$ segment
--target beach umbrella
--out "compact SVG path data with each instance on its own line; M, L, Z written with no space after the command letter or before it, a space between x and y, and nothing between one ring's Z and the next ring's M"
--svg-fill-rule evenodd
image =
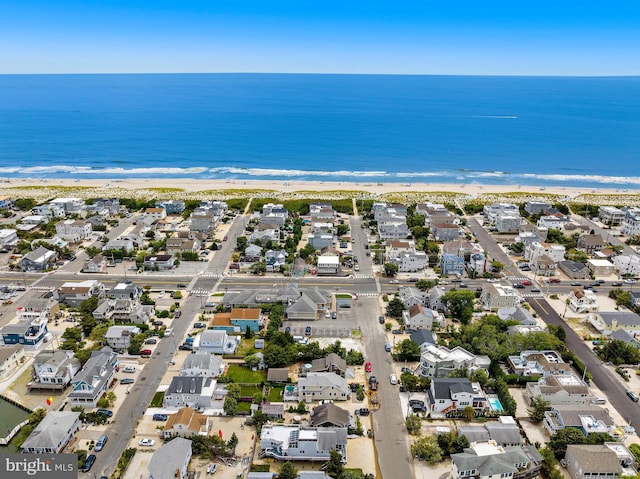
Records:
M223 435L221 428L218 432L219 437L222 439Z
M54 398L50 396L50 397L46 399L46 403L49 407L53 402L53 400Z

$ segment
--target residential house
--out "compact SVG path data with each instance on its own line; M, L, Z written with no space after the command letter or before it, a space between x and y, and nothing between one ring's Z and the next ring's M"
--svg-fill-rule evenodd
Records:
M410 339L419 345L421 354L425 352L428 347L436 344L436 337L434 333L429 330L421 329L421 330L410 331Z
M240 338L237 336L229 336L226 331L212 330L206 330L196 336L193 343L193 350L197 352L204 352L212 354L233 354L236 350L240 342Z
M81 364L79 360L74 357L74 352L70 350L43 350L35 356L33 364L34 372L34 380L28 385L29 389L37 388L56 389L63 390L69 385L74 377L81 369Z
M32 319L21 321L17 323L10 323L0 328L0 335L2 339L2 344L9 346L19 344L28 350L36 350L43 342L48 333L47 320L45 316L39 319Z
M213 418L197 412L190 407L181 407L176 413L170 414L164 427L162 434L165 439L169 439L173 436L208 436L212 430L213 426Z
M479 252L480 253L475 253L470 256L469 261L467 267L469 271L474 271L478 274L482 275L482 274L491 272L492 270L491 262L486 258L484 254Z
M25 361L24 347L20 344L13 344L15 345L4 346L0 346L0 379L4 378L18 370L20 365Z
M430 309L439 311L440 312L445 312L446 308L444 302L442 301L442 297L446 292L443 287L434 287L429 290L428 297L429 297L428 306Z
M218 219L216 215L210 212L205 212L197 213L194 211L190 216L190 221L189 230L193 232L204 232L208 233L215 229Z
M578 445L570 444L567 447L564 459L567 465L567 469L571 479L614 479L622 476L623 469L617 456L614 450L603 444L595 445Z
M5 229L0 229L0 249L8 249L13 247L17 245L18 241L17 230L15 229L7 228Z
M597 300L597 296L593 291L575 288L568 294L568 305L571 310L576 313L590 313L597 312L599 308Z
M94 297L101 299L105 296L105 288L103 284L96 280L86 280L84 281L73 281L64 283L55 291L54 296L59 302L71 307L77 307L84 301Z
M58 198L49 202L53 207L57 206L61 207L66 215L79 214L85 207L85 203L83 199L79 198Z
M271 420L276 420L274 421L282 420L284 417L285 407L284 403L269 403L267 402L262 404L260 408L263 413Z
M43 271L47 269L52 268L57 260L58 256L57 252L48 249L40 245L39 247L23 256L21 260L21 267L22 271Z
M401 218L403 219L388 220L378 224L378 232L379 236L382 240L395 239L400 239L407 238L410 234L409 228L406 223L406 218Z
M593 277L605 277L610 276L615 273L615 268L613 264L609 261L605 259L590 259L587 261L587 265Z
M616 330L609 335L609 340L617 340L622 341L630 345L640 349L640 340L632 334L627 331L623 330Z
M565 251L565 247L559 244L534 242L525 247L524 254L525 259L533 264L537 263L541 257L546 256L550 258L554 263L558 263L564 260Z
M620 231L622 235L630 237L640 234L640 208L635 207L625 208L625 217L621 224Z
M267 381L270 383L289 383L289 372L288 368L269 368L267 372Z
M615 207L611 206L599 206L598 216L601 222L606 225L613 226L620 225L625 218L625 211Z
M512 479L532 479L538 476L544 459L533 446L512 446L506 447L498 446L494 440L489 442L473 443L461 453L451 454L451 479L493 479L497 478Z
M559 212L549 215L541 216L537 222L536 226L540 229L551 229L564 230L565 228L571 221L570 217Z
M288 218L288 212L286 208L281 204L275 204L269 203L262 206L262 212L259 218L259 223L263 223L272 224L278 225L280 228L284 227L285 223Z
M591 398L589 387L583 380L570 370L564 369L559 369L543 376L536 383L530 382L526 384L525 398L529 401L538 396L552 405L573 405L586 404L590 402Z
M144 261L144 268L147 270L162 270L160 271L172 270L175 266L175 255L165 254L167 255L153 255L145 256Z
M346 360L342 358L336 353L329 353L328 355L322 358L318 358L311 361L311 365L310 372L331 372L335 373L339 375L344 375L346 370L347 366Z
M343 401L348 399L350 395L350 391L346 379L336 374L329 372L309 372L306 376L298 379L298 394L300 399L308 403L310 402L324 400L336 400Z
M180 371L180 376L192 377L199 376L212 378L216 378L223 374L226 366L222 359L222 356L218 355L201 352L197 352L187 356L185 359Z
M415 245L413 240L403 239L391 239L386 242L385 255L387 259L393 258L401 254L410 252L415 251Z
M554 276L557 268L557 263L553 259L546 255L541 255L535 263L531 263L532 269L535 275L539 276L548 277Z
M171 407L180 408L185 406L196 409L204 408L208 408L212 406L216 383L214 379L208 377L196 376L174 376L168 388L165 393L162 406L166 408Z
M326 403L315 407L311 413L311 426L316 427L348 427L350 423L350 417L349 412L332 403Z
M85 408L89 408L96 407L97 403L101 396L108 391L109 385L115 374L118 364L117 354L110 347L103 347L100 351L92 351L90 358L72 380L72 390L67 397L72 406L81 406Z
M640 257L636 255L617 255L612 258L612 262L618 274L622 276L628 275L633 277L640 276Z
M610 334L610 333L621 329L635 335L640 334L640 316L634 312L628 311L616 311L612 312L599 312L596 316L591 318L591 323L603 334Z
M507 360L509 369L517 376L532 377L537 377L552 374L564 374L571 375L572 371L570 366L562 360L560 354L552 350L537 351L527 350L522 352L518 355L508 356Z
M519 214L500 213L496 216L494 224L496 229L498 233L509 234L518 233L520 226L522 220Z
M436 241L450 241L455 239L460 236L460 226L455 224L443 223L437 223L431 225L431 231Z
M131 342L131 338L140 333L142 331L136 326L110 326L105 335L105 339L108 345L115 351L122 352L126 351Z
M438 311L423 307L421 304L415 304L407 310L402 311L402 319L406 330L414 330L425 329L429 330L433 329L434 323L439 326L444 326L445 319Z
M444 242L442 248L443 254L452 254L458 257L464 259L468 259L473 254L481 251L481 247L478 243L474 243L466 239L462 238L458 238L453 240Z
M154 314L154 309L153 305L142 305L139 301L128 299L118 299L108 298L101 301L96 309L93 313L94 318L101 321L125 322L127 323L144 324L149 323Z
M408 308L415 305L419 305L426 306L429 301L428 294L416 288L412 287L399 287L398 294L405 308Z
M102 248L102 252L106 254L104 255L110 256L109 251L121 251L126 254L133 252L135 248L133 241L125 239L113 239L106 242Z
M465 263L463 257L458 256L454 254L449 254L445 253L440 256L440 266L443 275L461 275L464 271Z
M328 222L333 223L337 215L335 211L332 207L331 203L327 202L322 202L320 203L311 203L309 209L309 214L312 223L321 222Z
M251 234L249 238L249 243L254 244L257 240L263 246L267 246L271 242L279 243L281 236L281 228L276 224L271 224L263 223L255 226L254 230Z
M347 428L340 428L324 427L320 428L297 425L264 425L261 430L260 441L261 455L285 461L312 461L325 462L329 460L331 451L334 450L341 454L343 463L347 462Z
M26 231L30 231L42 224L47 224L49 221L49 217L42 215L29 215L24 217L20 220L20 224L16 226L19 230Z
M279 251L269 250L265 253L266 272L279 272L286 263L286 259L289 254L283 249Z
M577 429L586 437L592 434L609 434L613 436L624 434L621 429L620 434L616 434L617 427L608 411L598 405L585 404L583 405L552 405L550 410L545 411L545 417L543 423L546 430L552 435L561 430L568 428Z
M60 307L57 301L49 293L45 293L40 297L27 300L18 307L16 311L19 322L20 321L42 320L46 321L53 317L59 311Z
M71 243L79 243L90 238L93 230L91 222L80 220L67 219L56 223L56 234L61 238Z
M592 255L601 250L605 247L605 243L603 239L601 234L584 234L579 237L577 241L577 249L583 251L588 255Z
M335 242L335 236L331 233L326 233L318 232L316 233L310 233L307 238L308 243L312 246L317 250L332 246Z
M514 238L514 243L522 243L525 247L529 245L534 242L543 243L547 237L538 231L525 231L521 228L519 234Z
M80 412L68 411L49 411L42 420L29 435L20 448L23 453L48 454L57 454L62 453L64 449L73 439L76 433L81 429Z
M174 255L177 253L185 253L183 252L197 253L200 249L201 244L199 240L195 238L192 239L188 238L167 238L165 250L168 255Z
M192 456L192 441L181 437L177 437L170 441L165 443L154 451L148 464L149 479L186 479L189 475L188 466Z
M535 200L531 200L526 202L524 206L525 211L530 215L534 215L543 213L552 208L552 206L549 202Z
M419 374L424 377L445 377L454 372L460 370L467 370L470 375L479 369L489 370L490 362L488 357L483 355L477 356L459 346L450 349L444 346L427 345L421 355L419 369Z
M115 198L107 199L99 198L94 200L92 205L87 206L87 211L93 211L103 216L111 215L111 216L119 214L120 208L119 199ZM103 210L106 211L106 215L102 213Z
M66 216L65 209L60 205L51 203L49 204L38 205L31 209L32 215L44 217L44 223L47 223L52 220L56 218L62 218Z
M396 264L399 272L414 272L422 270L427 266L428 260L427 254L423 251L411 251L413 252L402 253L392 258L389 258L389 262Z
M586 264L573 261L569 260L563 260L558 265L559 269L567 275L571 279L579 280L586 279L590 278L590 271Z
M128 299L138 301L142 295L143 291L140 287L131 282L121 282L115 284L107 293L107 297L114 299Z
M519 426L511 416L500 416L497 421L487 422L481 425L458 425L458 435L467 437L469 443L494 441L498 446L505 447L520 446L523 442Z
M83 272L88 273L104 273L107 269L107 265L108 261L106 257L101 254L98 254L92 258L87 260L82 270Z
M317 258L317 275L336 275L339 271L339 255L322 255Z
M468 378L446 378L434 377L431 382L430 388L428 391L428 396L431 414L446 415L457 415L465 408L469 406L473 407L476 412L481 413L488 408L488 402L481 388L477 383L472 383Z
M166 215L178 215L182 214L185 208L185 202L181 200L157 200L156 203L156 207L160 209L164 209Z
M0 209L4 209L9 210L13 208L14 202L12 198L8 196L0 196Z
M494 283L491 283L483 285L480 300L484 309L490 311L496 311L502 308L515 308L519 303L519 296L512 287Z
M150 225L162 219L166 218L166 210L161 207L152 207L150 208L146 208L142 215L141 221L146 225Z

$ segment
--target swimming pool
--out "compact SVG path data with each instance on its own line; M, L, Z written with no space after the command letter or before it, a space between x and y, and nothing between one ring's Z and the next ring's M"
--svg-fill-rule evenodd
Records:
M499 398L495 397L489 397L488 400L492 409L495 411L501 412L504 410Z

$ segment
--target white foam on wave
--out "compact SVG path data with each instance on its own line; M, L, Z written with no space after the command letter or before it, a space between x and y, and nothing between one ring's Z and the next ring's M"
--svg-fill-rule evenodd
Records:
M518 116L508 115L475 115L471 117L473 118L477 118L494 119L518 119Z
M586 182L620 184L640 184L640 177L625 177L615 176L593 175L570 175L548 174L530 174L527 173L519 175L513 175L529 179L535 179L551 181L566 182L573 182L577 181Z
M389 173L382 171L349 171L345 170L335 171L307 170L288 170L272 169L250 168L224 167L212 168L207 171L217 174L229 174L253 176L259 176L298 177L302 176L306 177L311 176L325 177L330 176L353 177L368 176L387 176Z
M151 168L126 168L118 167L96 168L81 166L54 165L52 166L35 166L31 167L3 169L3 172L8 173L33 174L41 174L62 173L88 175L115 175L119 176L128 175L183 175L200 174L209 170L205 167L177 168L165 168L161 167Z

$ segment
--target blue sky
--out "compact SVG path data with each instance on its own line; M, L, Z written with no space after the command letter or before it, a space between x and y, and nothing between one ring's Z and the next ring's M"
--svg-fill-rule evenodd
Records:
M4 0L0 9L0 73L183 72L284 72L520 75L640 75L640 1L503 1L361 1L203 0L111 0L107 1L83 0Z

